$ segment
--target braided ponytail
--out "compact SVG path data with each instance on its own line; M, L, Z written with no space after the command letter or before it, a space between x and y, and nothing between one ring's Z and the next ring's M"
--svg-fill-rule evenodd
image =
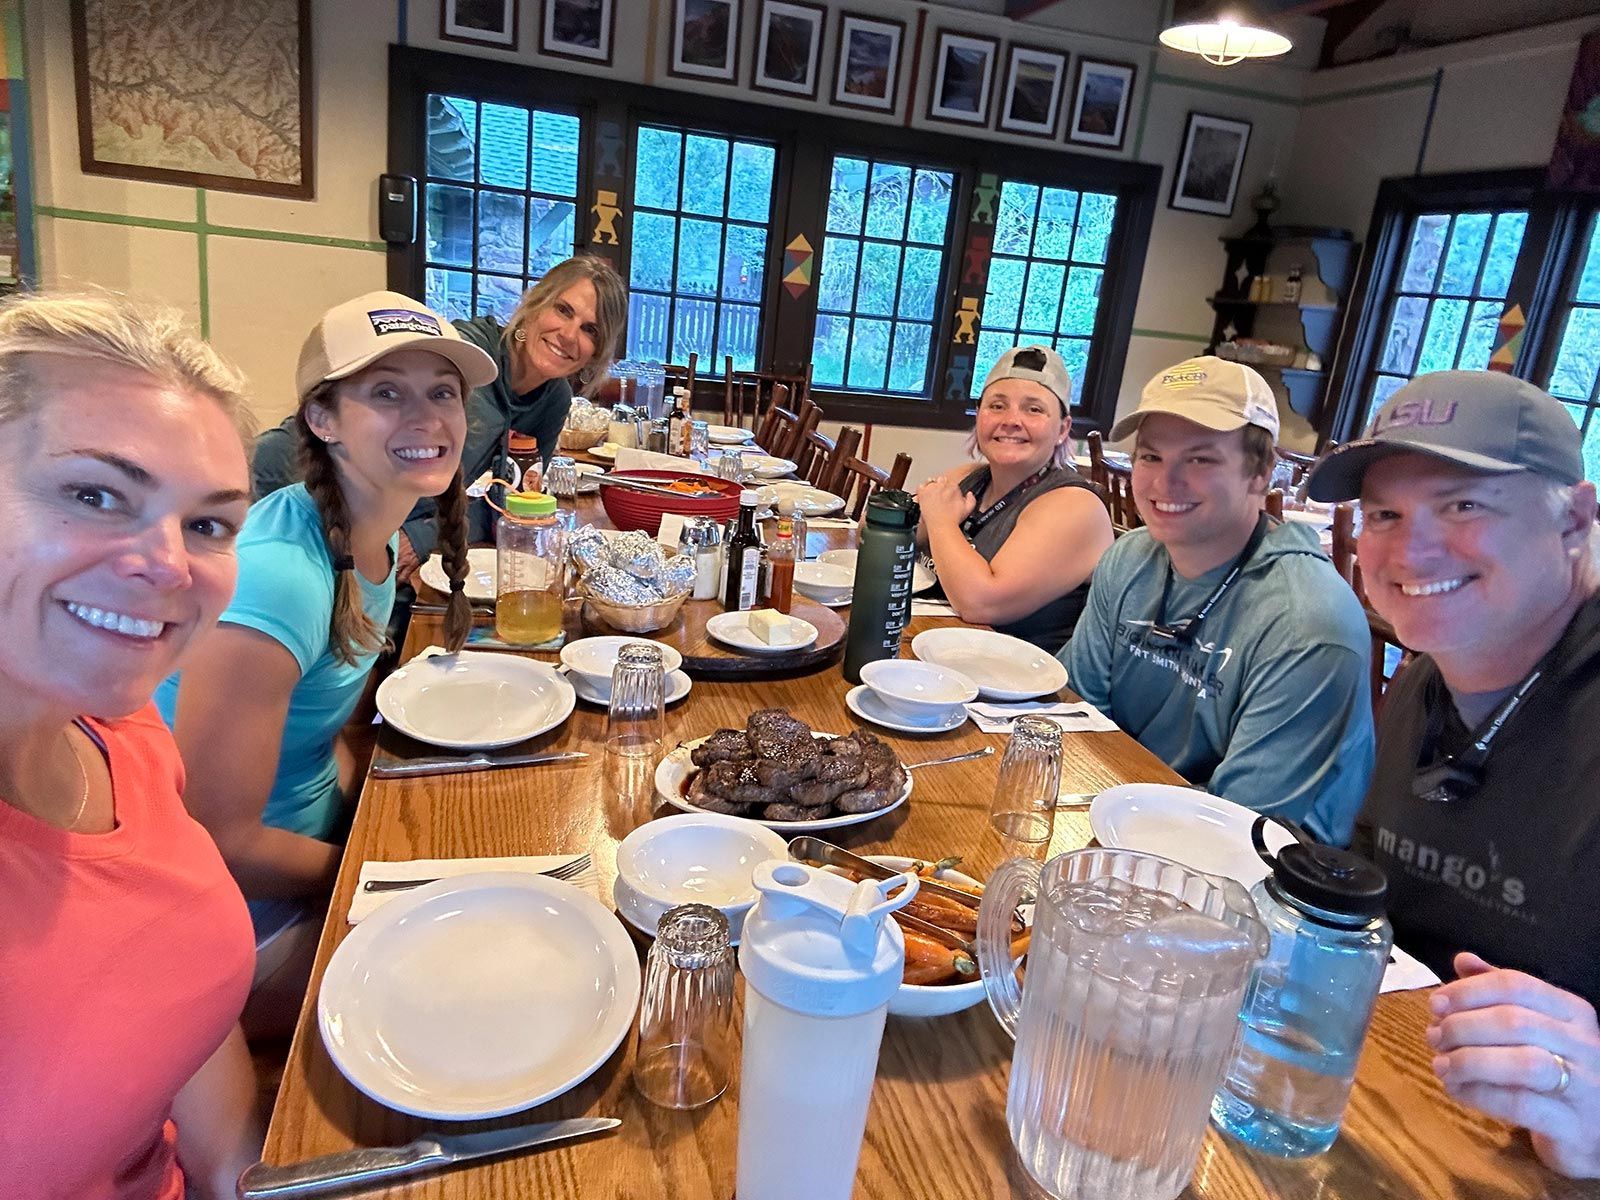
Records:
M329 381L320 385L303 400L296 417L304 484L319 513L334 575L334 602L330 628L330 649L336 660L345 665L354 665L363 652L377 651L384 645L386 637L364 610L350 543L350 517L330 447L312 431L304 413L312 403L330 407L336 385Z
M435 523L442 564L450 584L450 593L443 624L446 651L454 654L464 644L472 625L471 605L464 591L464 582L469 566L468 546L467 505L462 470L458 468L446 490L437 497Z

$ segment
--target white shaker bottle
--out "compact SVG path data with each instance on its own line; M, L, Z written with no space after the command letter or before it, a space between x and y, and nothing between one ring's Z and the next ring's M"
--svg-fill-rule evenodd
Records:
M888 1004L903 978L904 938L890 913L913 899L919 885L915 875L858 883L799 863L775 861L758 865L752 879L761 897L745 924L738 959L746 982L736 1178L737 1200L850 1200Z

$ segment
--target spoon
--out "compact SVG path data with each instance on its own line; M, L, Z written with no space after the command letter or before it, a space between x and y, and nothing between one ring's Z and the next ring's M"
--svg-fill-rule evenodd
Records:
M980 749L950 756L911 764L905 764L905 770L911 771L927 767L947 764L991 756L994 752L994 747L986 746Z

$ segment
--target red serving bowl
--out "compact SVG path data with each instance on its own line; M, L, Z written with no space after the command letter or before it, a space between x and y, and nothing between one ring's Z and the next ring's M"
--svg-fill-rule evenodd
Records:
M692 516L709 516L724 522L738 515L741 485L736 482L702 474L650 469L610 471L611 478L630 479L663 487L677 480L692 480L698 485L715 491L716 495L670 497L607 485L600 489L604 509L618 530L658 531L662 514L670 512Z

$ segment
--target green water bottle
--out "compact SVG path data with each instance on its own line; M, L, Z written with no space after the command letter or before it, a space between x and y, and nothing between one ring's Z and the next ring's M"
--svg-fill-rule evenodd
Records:
M869 499L859 542L843 671L844 677L853 684L860 682L860 670L867 662L899 656L902 633L909 622L919 509L909 492L884 488Z

